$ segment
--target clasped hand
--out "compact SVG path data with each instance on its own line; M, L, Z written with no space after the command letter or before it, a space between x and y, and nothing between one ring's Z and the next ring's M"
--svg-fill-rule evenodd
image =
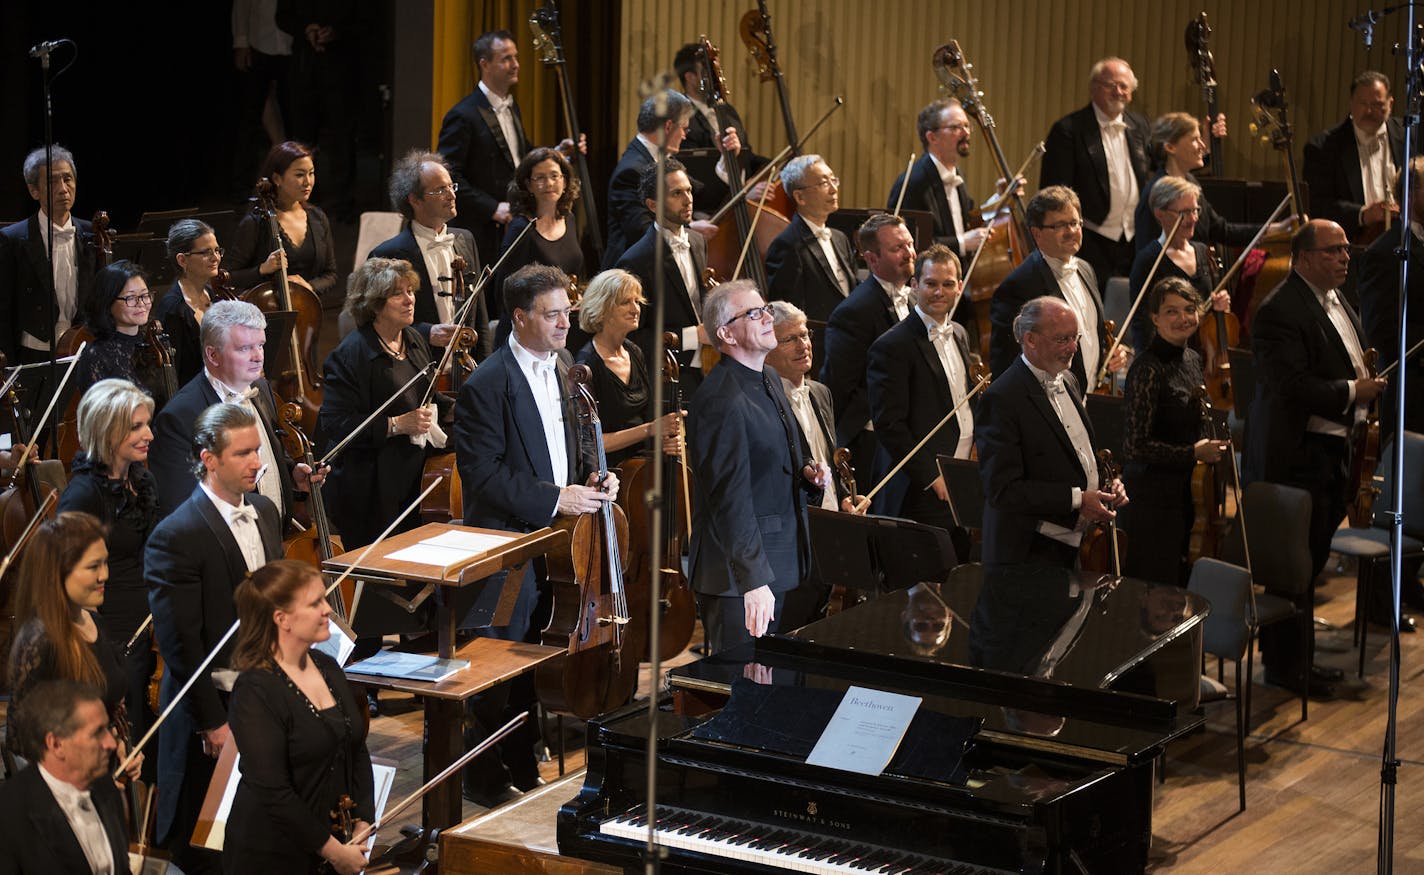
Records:
M561 488L557 505L556 512L561 515L577 515L598 511L604 503L616 500L619 486L617 475L610 471L601 485L597 471L589 476L588 485L578 485L572 484Z

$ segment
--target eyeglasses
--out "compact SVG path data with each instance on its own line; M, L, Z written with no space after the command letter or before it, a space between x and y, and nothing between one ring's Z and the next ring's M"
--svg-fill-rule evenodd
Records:
M1194 207L1192 208L1188 208L1176 210L1164 210L1167 214L1177 215L1185 217L1190 216L1199 216L1202 211L1202 207Z
M1329 246L1315 247L1308 249L1309 252L1324 252L1333 255L1338 255L1349 254L1351 247L1349 243Z
M825 178L817 182L802 186L803 189L822 188L838 188L842 181L837 177L833 175Z
M560 171L553 174L532 176L530 180L532 184L539 185L551 184L556 184L563 180L563 175Z
M1056 346L1063 347L1080 342L1082 336L1080 332L1075 334L1054 336L1055 337L1048 337L1044 335L1039 335L1052 344ZM1036 334L1038 332L1031 332Z
M799 343L812 344L814 339L814 334L810 329L805 329L797 333L778 339L778 344L783 345Z
M225 249L221 247L213 247L208 249L198 250L193 250L183 254L203 258L214 258L221 259L225 253Z
M965 123L957 123L941 126L938 130L954 132L967 133L971 131L970 125Z
M141 307L147 305L152 301L152 297L151 293L145 292L145 293L119 297L114 300L121 302L126 306L132 308Z
M458 191L459 187L458 183L452 182L447 185L424 192L424 197L442 196L446 194L455 195Z
M1064 231L1079 231L1083 226L1082 220L1071 220L1047 225L1040 225L1039 227L1044 230L1056 233L1060 233Z
M754 321L760 321L766 318L774 318L775 311L774 304L768 303L763 305L751 308L739 314L734 316L722 323L723 327L728 326L743 318L748 318Z

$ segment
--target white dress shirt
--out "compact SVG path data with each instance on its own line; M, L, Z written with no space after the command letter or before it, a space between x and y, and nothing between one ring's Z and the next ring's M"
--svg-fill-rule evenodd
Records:
M1395 174L1391 151L1389 147L1387 123L1380 126L1376 132L1366 132L1351 122L1358 149L1365 205L1386 201L1392 202L1392 184Z
M1076 397L1065 381L1069 378L1067 370L1053 377L1033 365L1021 353L1021 358L1046 391L1050 403L1069 438L1078 461L1086 476L1086 490L1097 491L1099 484L1097 462L1085 424L1086 414L1079 405ZM1044 535L1075 547L1079 545L1087 521L1080 516L1076 528L1071 532L1046 521L1040 521L1038 531ZM1083 490L1074 485L1071 489L1071 505L1074 510L1081 509Z
M35 766L54 797L70 826L89 863L90 871L96 875L114 875L115 863L109 840L101 819L93 804L89 790L82 791L53 775L39 762ZM124 871L128 872L128 860L124 859Z
M1307 281L1307 285L1320 303L1346 350L1357 379L1368 379L1369 373L1364 360L1363 348L1349 315L1340 301L1336 290L1319 289ZM1349 429L1336 421L1316 415L1309 415L1305 428L1309 432L1345 438L1349 438ZM1366 407L1355 404L1355 388L1353 382L1349 384L1346 411L1353 409L1355 420L1363 419L1367 413Z
M887 296L890 298L896 314L897 320L901 321L908 316L912 306L913 293L908 285L896 288L877 275L872 274Z
M279 513L286 514L289 509L284 506L281 476L274 447L270 443L267 430L253 400L258 390L251 386L244 390L238 390L226 385L205 367L204 373L221 402L238 404L257 417L257 429L260 441L259 457L263 465L268 468L257 484L256 491L273 502Z
M561 488L570 484L567 435L565 428L565 409L555 353L548 353L542 358L523 347L511 332L509 344L520 372L527 381L539 412L555 484ZM551 509L551 518L556 510Z
M966 393L967 371L953 338L952 322L947 318L941 323L928 316L916 305L914 310L926 327L931 344L935 349L941 364L946 374L953 403L959 405ZM958 407L956 414L959 436L954 456L960 459L968 459L970 449L973 443L974 419L968 403Z
M965 181L955 168L947 167L931 152L930 157L937 171L948 202L951 214L953 230L958 242L960 252L965 252L965 235L966 231L962 209L957 189Z
M234 505L217 495L205 481L200 481L201 488L225 520L243 555L248 571L252 572L263 566L266 561L265 552L257 524L256 507L244 500L241 505Z
M54 281L56 293L57 315L54 338L56 342L76 322L77 298L77 229L71 213L65 225L58 228L54 245ZM47 252L52 224L42 209L37 215L42 246ZM50 344L24 331L21 336L21 345L32 350L48 352Z
M1139 197L1138 183L1132 167L1126 135L1126 124L1121 115L1109 118L1096 105L1092 106L1099 126L1107 164L1110 199L1110 210L1100 225L1085 222L1086 227L1111 240L1132 240L1135 232L1135 211Z
M453 322L454 305L453 296L439 294L443 292L453 292L453 283L441 282L442 277L453 277L454 235L447 226L438 229L432 229L416 221L411 221L410 226L414 238L422 253L429 277L436 310L441 323Z
M843 297L848 295L852 287L851 278L846 275L831 240L830 228L817 224L803 216L803 220L811 230L832 269Z
M1084 286L1076 258L1071 258L1066 261L1044 255L1045 261L1053 272L1066 302L1077 312L1080 332L1079 347L1083 359L1086 379L1090 381L1096 380L1101 360L1102 351L1099 344L1097 326L1101 324L1101 316L1091 294Z
M827 446L826 439L814 408L814 402L810 395L810 384L803 379L801 386L797 387L784 377L781 380L786 395L790 401L793 412L810 448L812 456L817 463L833 468L832 449ZM833 487L823 491L821 507L828 510L837 510L836 491Z
M699 278L691 254L691 241L686 227L679 227L675 232L658 223L660 230L670 250L688 293L694 313L699 313L701 309Z
M478 86L486 97L495 113L508 146L512 163L517 167L522 157L520 150L520 143L517 133L517 125L513 113L514 97L510 95L503 97L496 96L483 81L479 81Z

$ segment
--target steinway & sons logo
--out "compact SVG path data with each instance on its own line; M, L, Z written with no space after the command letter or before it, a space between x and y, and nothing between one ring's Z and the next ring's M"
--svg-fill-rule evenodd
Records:
M842 830L851 830L853 826L849 823L820 815L817 801L811 800L806 802L805 811L795 811L784 809L772 809L771 814L776 817L786 820L812 824Z

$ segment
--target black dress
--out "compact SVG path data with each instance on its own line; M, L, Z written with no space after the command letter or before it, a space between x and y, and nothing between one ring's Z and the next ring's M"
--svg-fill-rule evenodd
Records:
M152 313L152 317L160 321L173 346L174 352L174 364L177 374L178 386L182 386L203 370L203 359L201 347L199 322L186 300L180 283L176 279L169 291L159 300Z
M516 250L511 251L491 283L492 296L488 300L489 312L500 316L494 345L505 343L512 328L511 315L506 312L503 301L503 284L505 279L521 268L531 264L555 266L571 277L579 277L582 285L593 277L586 270L578 225L573 215L565 217L566 227L565 234L557 240L545 239L535 226L526 234ZM500 247L500 257L504 256L530 221L528 217L518 216L511 220ZM578 327L576 315L572 316L567 346L570 350L580 348L590 337Z
M649 410L651 399L650 383L641 348L625 338L623 346L630 359L629 381L625 383L609 369L591 340L581 348L575 360L589 367L592 374L590 389L599 407L599 417L606 435L644 424L650 421ZM616 467L642 452L651 442L645 441L607 454L609 467Z
M1260 228L1252 223L1229 222L1213 208L1203 193L1197 200L1201 210L1192 239L1200 242L1241 246L1250 242ZM1141 190L1134 218L1135 230L1134 240L1140 251L1161 236L1162 230L1150 205L1150 194L1154 185L1165 174L1159 171ZM1186 173L1184 179L1200 187L1200 182L1192 173Z
M73 376L74 396L78 400L95 383L105 379L123 379L137 385L155 400L155 412L168 398L161 370L147 353L148 344L142 333L131 335L115 332L86 345Z
M1215 265L1208 252L1205 244L1194 241L1189 243L1196 256L1196 273L1189 276L1167 255L1163 256L1153 279L1153 285L1169 277L1186 279L1204 299L1212 292L1218 279ZM1129 301L1135 301L1162 249L1159 238L1139 251L1134 260L1129 280ZM1146 349L1156 334L1150 319L1147 297L1145 295L1133 318L1129 343L1137 350ZM1189 341L1195 346L1196 340Z
M9 653L8 675L12 685L10 705L11 714L36 684L46 681L61 679L56 664L56 652L41 621L36 616L24 622L17 631ZM96 641L86 643L97 662L103 678L101 693L107 711L112 718L125 698L127 683L118 645L107 636L96 615L90 612L97 629Z
M295 246L285 232L281 232L282 244L288 254L288 275L298 275L305 279L319 297L334 287L336 283L334 244L329 220L320 208L308 203L305 207L308 230L301 246ZM260 267L275 248L268 221L249 212L240 221L235 231L232 244L223 261L223 267L231 272L233 288L240 292L273 279L275 275L261 275Z
M428 448L414 445L406 435L387 436L387 420L417 408L429 384L420 379L376 418L337 457L323 487L325 503L333 523L349 550L370 544L418 494ZM324 362L324 399L319 416L319 430L331 447L349 435L366 417L431 360L431 350L414 328L403 329L406 354L404 361L394 359L385 349L370 323L348 334ZM395 531L404 531L422 524L418 514L410 514Z
M1157 336L1136 358L1128 372L1125 391L1124 462L1123 479L1131 501L1122 511L1121 524L1129 539L1123 566L1127 575L1155 582L1179 585L1185 579L1187 547L1194 518L1191 484L1195 464L1194 444L1205 436L1205 426L1196 393L1203 380L1200 356L1193 350L1174 346Z
M109 573L104 600L97 617L101 630L122 649L149 615L148 589L144 579L144 547L159 518L155 477L142 463L131 463L126 479L114 480L83 452L74 458L69 482L58 503L57 511L82 511L93 515L106 525ZM139 736L151 725L152 715L148 707L148 686L157 664L150 630L136 642L124 661L125 685L131 729Z
M330 812L344 793L356 803L352 818L374 823L374 784L369 754L356 699L338 664L324 653L309 652L337 703L333 707L319 711L280 668L244 670L234 684L228 715L232 737L240 752L242 774L227 823L223 857L223 872L267 875L316 871L322 861L318 852L331 834Z

